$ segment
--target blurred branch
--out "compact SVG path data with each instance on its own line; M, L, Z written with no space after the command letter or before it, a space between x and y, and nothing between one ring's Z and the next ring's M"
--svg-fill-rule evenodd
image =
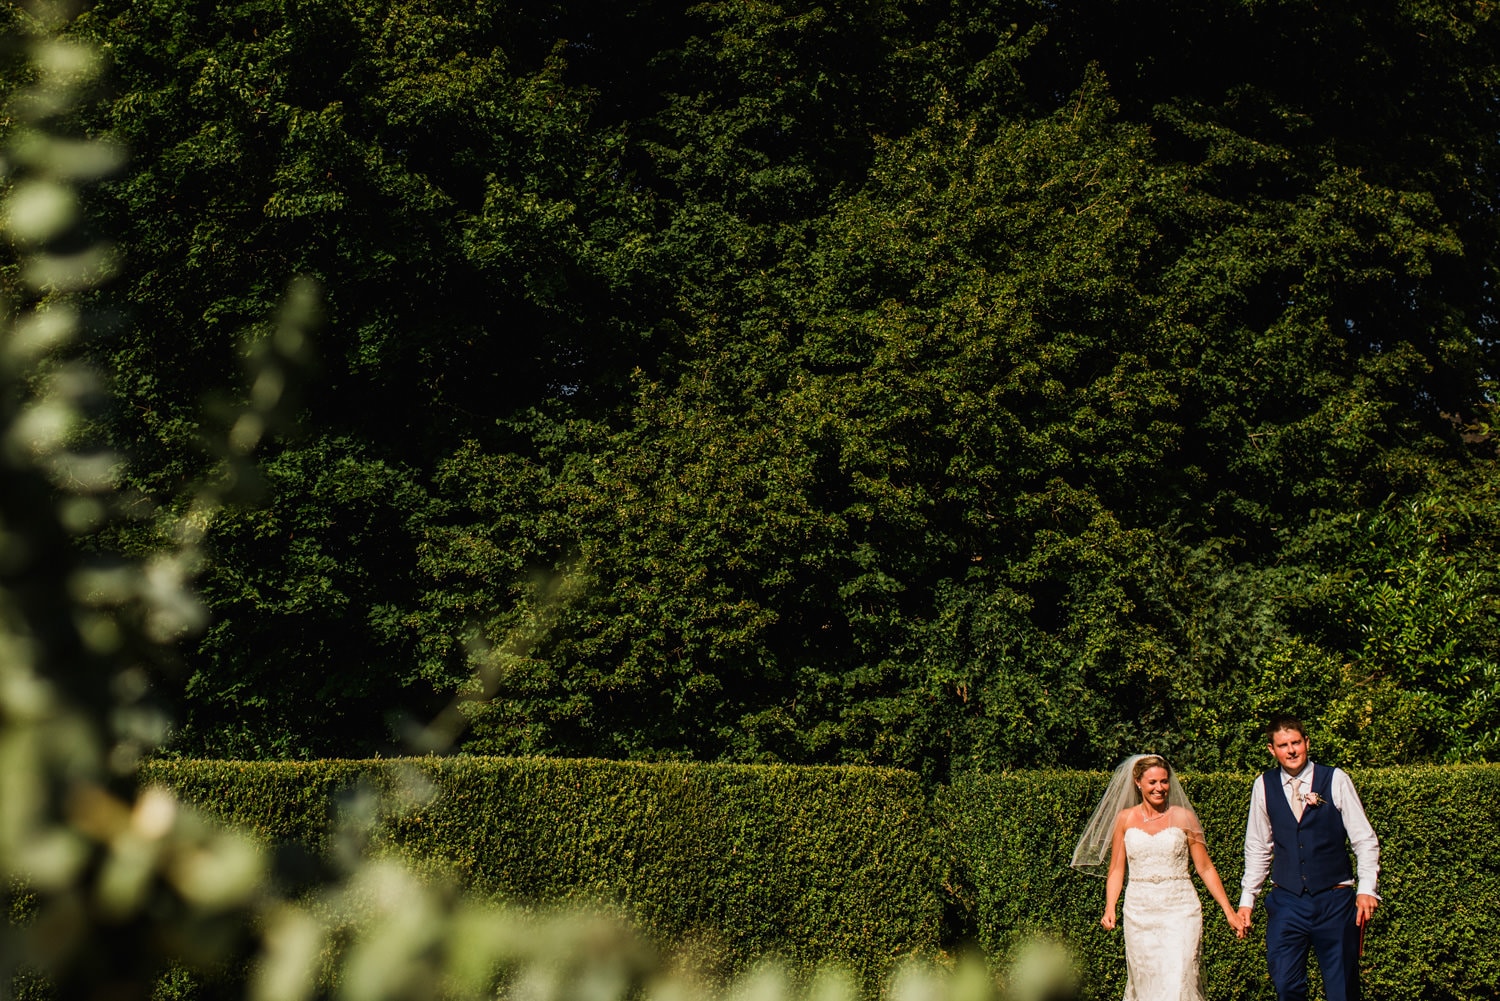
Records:
M145 1001L168 965L247 972L244 987L251 1001L299 1001L328 996L361 1001L510 997L527 1001L692 1001L713 989L664 967L639 938L615 922L573 914L530 913L474 898L396 863L347 852L294 898L283 888L298 882L261 844L205 821L161 788L134 789L134 765L164 734L165 721L148 704L154 650L203 624L203 608L189 588L212 516L254 479L253 453L286 408L287 392L306 357L318 296L307 282L292 286L275 332L255 345L248 399L226 427L223 474L201 487L173 524L174 547L142 563L83 559L74 540L114 514L124 458L89 447L87 415L105 402L101 379L68 353L89 326L82 300L120 266L111 247L85 237L79 187L120 167L123 152L104 139L68 135L69 115L87 100L103 69L98 53L59 34L76 7L58 2L28 6L34 35L26 41L34 77L8 104L14 123L3 153L3 227L14 255L7 270L17 278L0 313L0 775L0 873L6 878L8 914L23 894L32 918L22 927L6 926L0 956L0 984L11 985L23 967L42 971L63 1001ZM894 1001L989 1001L995 985L981 965L966 963L952 976L924 966L906 969L889 988ZM825 970L798 991L776 967L765 967L730 987L728 996L749 1001L853 1001L859 987L835 970ZM563 580L529 630L496 655L523 656L568 588ZM428 729L428 744L447 746L460 726L456 706ZM494 666L478 678L481 696L495 685ZM431 794L413 782L410 800Z

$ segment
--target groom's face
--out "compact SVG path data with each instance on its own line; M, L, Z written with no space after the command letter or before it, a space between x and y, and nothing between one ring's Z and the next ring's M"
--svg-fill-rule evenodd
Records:
M1296 775L1307 763L1307 740L1301 733L1295 730L1281 730L1276 732L1272 738L1269 749L1283 769L1290 774Z

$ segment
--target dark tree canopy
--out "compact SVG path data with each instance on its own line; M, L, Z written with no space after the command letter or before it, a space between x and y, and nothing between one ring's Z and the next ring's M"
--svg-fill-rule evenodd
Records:
M263 328L292 276L310 274L325 288L327 313L303 425L265 463L266 504L220 518L203 586L217 621L184 655L180 750L243 757L377 752L465 684L494 689L473 711L468 748L498 753L901 764L937 779L973 767L1101 764L1149 747L1197 770L1259 761L1261 716L1288 709L1309 719L1323 756L1349 764L1494 757L1500 750L1500 456L1494 431L1500 31L1490 4L1035 3L707 4L101 0L80 24L113 58L117 92L92 123L130 144L133 165L97 205L129 261L112 297L128 319L107 350L120 401L112 430L136 455L137 488L164 501L209 462L194 446L205 394L230 381L244 332ZM114 543L150 548L149 526Z

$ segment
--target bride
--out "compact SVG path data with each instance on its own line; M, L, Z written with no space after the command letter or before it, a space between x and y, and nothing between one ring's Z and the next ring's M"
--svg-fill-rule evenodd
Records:
M1107 875L1105 908L1100 923L1106 930L1116 927L1116 906L1129 868L1130 882L1123 908L1127 979L1123 1001L1203 1001L1198 962L1202 935L1201 903L1190 878L1190 861L1238 937L1244 937L1242 919L1231 905L1207 851L1201 825L1165 759L1156 755L1137 755L1125 760L1116 770L1109 787L1090 820L1074 852L1072 866L1095 875Z

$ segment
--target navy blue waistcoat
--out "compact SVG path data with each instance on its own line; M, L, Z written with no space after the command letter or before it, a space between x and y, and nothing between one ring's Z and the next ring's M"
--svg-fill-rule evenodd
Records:
M1353 872L1347 847L1347 835L1340 813L1334 806L1331 795L1333 767L1319 766L1314 769L1312 790L1322 800L1318 805L1305 807L1299 824L1286 798L1281 768L1264 772L1264 793L1274 843L1271 877L1276 887L1299 894L1320 892L1353 879Z

